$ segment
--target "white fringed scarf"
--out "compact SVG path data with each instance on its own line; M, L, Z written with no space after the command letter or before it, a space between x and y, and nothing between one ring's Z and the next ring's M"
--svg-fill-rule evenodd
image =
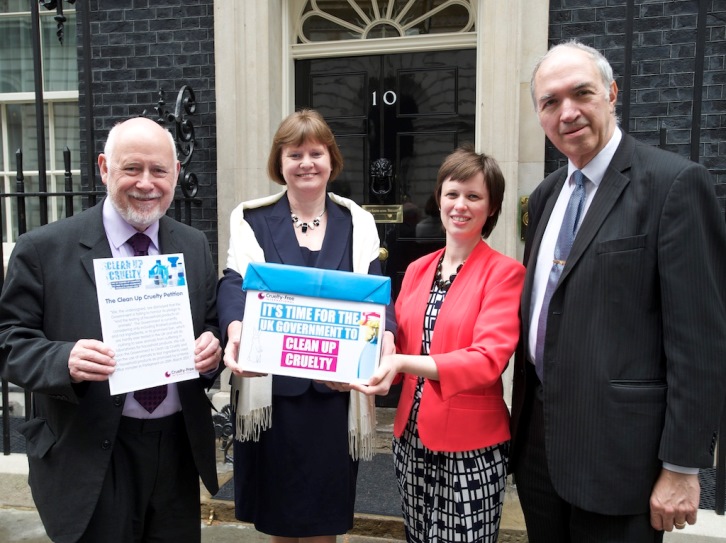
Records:
M246 378L232 375L232 401L235 406L236 418L236 438L241 441L258 441L261 433L272 425L272 376ZM230 223L230 244L227 261L227 267L236 271L244 277L249 262L264 262L264 252L257 241L251 226L244 220L244 210L273 205L284 195L285 191L278 194L244 202L232 211ZM374 398L351 390L348 417L348 430L349 452L353 459L371 460L373 456L376 419ZM359 273L368 273L370 263L379 255L379 241L373 217L351 200L329 193L328 195L333 202L350 210L353 224L353 243L352 247L353 271Z

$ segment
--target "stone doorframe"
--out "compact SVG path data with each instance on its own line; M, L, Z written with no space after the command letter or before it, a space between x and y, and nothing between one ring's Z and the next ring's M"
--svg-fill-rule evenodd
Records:
M350 54L378 54L385 52L421 51L438 46L477 47L477 95L476 148L497 158L508 184L501 216L489 242L496 249L520 260L523 248L519 228L519 199L533 190L542 178L544 169L544 135L536 119L529 93L529 80L533 64L547 49L549 0L473 0L476 10L476 36L398 38L352 43L294 45L295 21L305 4L305 0L274 0L264 1L214 0L214 21L217 130L217 191L219 262L220 274L225 266L228 246L230 213L239 202L277 192L281 188L267 179L266 163L272 137L281 119L294 110L294 59L296 55L327 56Z
M294 103L293 55L321 56L340 55L343 47L352 47L348 41L335 45L293 46L295 19L305 4L304 0L271 0L263 2L215 0L214 8L217 132L217 196L220 271L225 267L229 235L229 215L239 202L277 192L280 188L266 179L266 162L272 136L282 118L292 111ZM549 1L545 0L475 0L477 32L474 41L460 35L447 42L453 47L476 46L478 53L476 147L498 159L508 183L502 215L489 241L493 247L513 257L520 257L522 250L519 232L519 197L530 193L542 178L544 159L544 135L536 120L529 94L529 79L535 60L546 51ZM367 40L363 50L370 54L382 52L379 42L385 42L383 51L421 50L438 45L415 37L386 40Z

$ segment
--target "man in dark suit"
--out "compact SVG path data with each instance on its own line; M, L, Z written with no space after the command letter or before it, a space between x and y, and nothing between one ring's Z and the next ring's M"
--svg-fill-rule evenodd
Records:
M33 393L32 418L20 430L26 438L31 492L49 537L56 542L120 543L153 541L198 543L200 539L200 476L211 494L217 491L214 433L206 390L217 373L221 356L216 310L216 275L205 235L164 215L172 201L179 171L174 142L169 133L151 120L137 117L113 127L98 164L109 195L101 204L70 218L34 230L18 238L0 300L0 365L3 377ZM195 337L194 364L202 377L159 388L158 407L147 405L133 393L110 395L108 380L115 368L114 352L103 343L93 267L93 259L144 254L183 253ZM149 248L136 253L129 240L135 232L146 234Z
M521 312L523 328L515 365L512 418L512 467L531 542L661 542L663 532L695 523L699 500L698 468L712 467L716 431L726 391L726 316L724 283L726 279L726 227L706 168L673 154L639 143L619 129L615 112L617 89L609 62L595 50L574 41L552 48L534 68L531 89L539 120L548 138L568 159L568 165L549 175L529 198L529 225L524 257L527 269Z

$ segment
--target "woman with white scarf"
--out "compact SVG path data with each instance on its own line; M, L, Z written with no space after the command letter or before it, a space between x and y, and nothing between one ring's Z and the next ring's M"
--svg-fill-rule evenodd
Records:
M379 241L373 217L352 201L326 192L327 185L342 171L343 159L330 128L316 111L302 109L283 120L274 137L267 167L269 178L287 188L282 193L240 204L231 214L231 235L227 266L218 288L218 309L221 329L226 332L225 364L233 371L232 404L235 410L236 436L234 447L235 504L237 519L254 523L257 530L272 536L272 543L334 543L337 535L352 529L358 459L372 457L375 426L374 401L358 392L340 391L307 379L271 375L261 376L242 371L237 362L244 307L243 278L249 262L265 262L367 273L382 274L378 259ZM392 317L383 340L384 351L393 352Z

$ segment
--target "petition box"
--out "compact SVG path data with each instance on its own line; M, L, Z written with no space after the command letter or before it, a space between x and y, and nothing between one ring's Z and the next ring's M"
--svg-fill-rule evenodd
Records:
M373 373L379 362L383 333L385 329L386 307L390 299L390 279L386 277L331 270L265 263L250 263L244 278L243 287L246 292L246 303L238 362L244 370L256 372L341 382L365 382Z

